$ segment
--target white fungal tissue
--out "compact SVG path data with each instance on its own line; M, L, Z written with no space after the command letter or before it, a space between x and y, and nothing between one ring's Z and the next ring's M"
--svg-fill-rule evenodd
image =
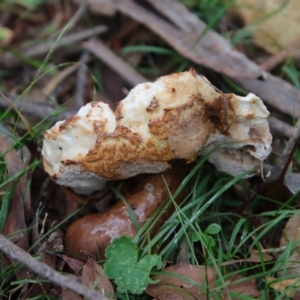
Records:
M161 77L152 83L148 82L140 84L133 88L125 99L120 102L115 112L110 109L108 105L101 102L92 102L82 107L76 115L64 121L57 122L53 127L45 132L42 152L44 167L54 181L60 184L71 188L78 193L87 194L100 189L110 180L116 180L131 177L140 173L159 173L170 167L169 162L175 159L184 159L188 162L194 161L198 155L203 155L213 150L208 160L220 170L235 176L259 166L270 153L272 137L270 133L267 118L269 114L261 99L251 93L245 97L220 92L204 77L196 74L194 69L186 72L173 74Z

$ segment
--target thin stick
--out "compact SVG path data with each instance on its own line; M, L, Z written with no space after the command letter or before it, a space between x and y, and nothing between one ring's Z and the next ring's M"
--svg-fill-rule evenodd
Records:
M90 58L91 56L89 51L88 50L84 50L80 58L80 63L81 63L77 71L76 90L75 94L75 98L72 104L73 104L73 109L74 111L78 111L85 103L84 97L85 95L87 80L88 72L88 66L87 68L86 63Z
M22 112L22 113L42 119L47 117L52 114L55 109L55 107L47 103L43 104L35 101L29 98L25 98L25 97L20 98L20 96L16 95L4 95L4 98L0 93L0 107L7 109L11 108L10 104L5 100L5 96L6 97L12 102L13 102L14 106ZM72 116L72 112L66 110L60 114L59 115L57 119L64 119Z
M61 47L67 44L77 43L81 41L89 38L96 35L103 33L107 30L107 27L103 25L100 25L90 29L86 29L76 33L71 34L61 38L61 40L57 41L56 50ZM32 58L47 54L52 48L56 41L52 39L39 44L23 50L18 50L27 58ZM23 61L18 58L10 53L6 53L1 59L1 63L4 67L9 68L15 67L19 65Z
M80 65L78 64L74 64L67 67L60 71L58 75L53 77L45 86L42 90L42 93L47 96L51 96L60 84L62 84L62 82L78 69Z
M37 261L30 255L14 244L2 235L0 233L0 250L4 252L8 256L23 264L37 274L44 278L49 280L54 283L64 288L67 288L89 299L104 300L108 300L106 297L95 291L85 286L71 278L65 276L54 270L45 264Z
M280 180L284 181L283 180L287 171L287 169L292 158L295 150L299 143L300 137L300 119L299 119L296 124L293 135L290 138L287 144L276 165L272 168L271 175L265 179L268 182L274 182Z
M70 19L68 22L68 31L71 31L75 26L84 14L86 12L87 4L88 3L82 2L79 7L75 13ZM64 28L56 32L54 33L56 34L51 35L51 38L56 38L61 34L64 29Z
M300 39L297 40L287 46L279 52L275 54L268 59L263 63L259 66L264 70L266 71L270 71L273 69L279 64L287 57L294 55L299 49L300 45Z
M129 83L130 85L134 86L140 83L147 81L147 79L145 78L131 67L131 66L124 61L112 51L101 42L99 41L89 41L82 44L84 48L88 50L100 59Z
M289 138L293 135L294 129L294 127L275 117L272 117L272 116L268 118L269 126L275 131L279 133L285 137Z

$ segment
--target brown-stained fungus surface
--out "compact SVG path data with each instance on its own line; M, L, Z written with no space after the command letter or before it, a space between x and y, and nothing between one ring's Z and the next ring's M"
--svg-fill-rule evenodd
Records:
M124 179L142 173L157 173L162 172L169 168L169 162L175 159L184 159L188 162L192 162L198 155L205 154L214 149L208 158L218 169L235 176L260 165L261 161L267 157L271 150L271 137L267 120L269 113L261 100L253 94L243 97L232 94L225 94L219 91L204 77L196 74L194 70L161 77L152 83L148 82L137 85L117 107L114 113L108 105L101 102L92 102L82 107L76 116L57 123L50 129L45 132L42 152L45 169L55 182L71 188L80 193L87 194L102 188L108 180Z

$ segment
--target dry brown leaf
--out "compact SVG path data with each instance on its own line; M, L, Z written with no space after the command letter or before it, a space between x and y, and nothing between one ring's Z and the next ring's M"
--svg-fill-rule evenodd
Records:
M295 214L290 218L285 226L280 242L280 247L282 247L286 246L290 243L295 242L299 242L300 240L300 214ZM278 272L278 276L281 277L283 276L294 275L298 277L300 273L300 246L298 243L294 250L293 251L288 261L289 262L284 262L282 266L282 271Z
M85 264L81 261L77 259L69 257L65 255L61 256L61 257L68 265L74 272L76 274L81 271Z
M222 298L223 300L236 299L241 299L236 295L241 295L251 297L258 299L260 293L257 289L256 287L256 283L255 279L251 279L249 280L239 275L237 275L230 279L229 282L227 279L228 284L224 290L222 294ZM241 281L238 283L234 283L238 281Z
M62 300L83 300L83 298L79 295L73 291L68 289L64 289L62 292L61 297Z
M77 293L69 289L62 289L61 298L63 300L83 300L83 297L82 297ZM80 282L80 277L73 275L69 274L65 276L67 276L79 282Z
M104 273L104 271L102 267L93 259L88 259L88 260L84 266L82 272L82 284L86 286L94 289L100 291L104 295L110 299L114 299L114 289L111 282L110 281Z
M237 10L244 20L246 25L250 25L258 21L258 25L254 25L254 36L256 43L270 52L275 53L290 44L300 39L299 15L300 7L300 2L297 0L284 1L286 0L270 0L266 1L256 0L236 0ZM295 48L295 53L300 54L300 50ZM266 18L263 21L262 18Z
M217 273L214 268L202 266L198 266L186 264L180 265L175 265L165 268L164 272L152 278L154 280L161 280L156 284L148 286L146 292L157 299L170 300L189 300L202 299L207 295L207 291L215 287L214 282L215 282Z
M24 232L19 234L19 236L26 236L26 231L24 231L27 227L25 223L27 218L29 217L30 209L30 197L29 193L25 193L28 186L28 182L26 176L22 176L20 179L15 181L17 183L14 188L12 183L9 187L13 188L9 212L5 226L3 232L4 236L19 231ZM7 176L8 178L25 169L25 166L21 160L18 154L13 147L9 152L4 155L4 160L6 164L7 170ZM6 152L11 146L3 136L0 136L0 153L2 154ZM27 250L28 242L24 240L22 243L21 240L18 244L22 249Z
M2 233L4 236L12 234L11 238L13 242L26 251L28 250L28 240L27 231L26 220L29 216L30 210L30 204L31 202L29 193L26 193L28 185L28 181L26 176L22 176L22 177L14 181L6 188L7 192L12 192L8 215ZM4 155L4 160L6 164L8 178L25 169L25 167L18 154L13 147L9 152ZM10 148L10 145L4 137L0 135L0 153L3 154ZM26 271L22 271L17 274L18 279L25 278L27 277ZM18 234L13 235L16 231ZM15 260L11 260L12 264Z
M257 250L251 249L249 258L237 259L223 262L220 266L227 266L239 263L250 262L258 263L263 261L265 262L269 261L274 260L274 257L270 254L268 253L268 249L265 249L261 251L261 253Z
M157 299L168 300L188 300L203 299L209 296L214 298L214 291L217 287L215 283L217 279L217 271L212 267L199 266L186 264L174 265L166 268L163 273L162 273L152 278L155 280L160 280L157 284L148 286L146 292ZM238 294L250 297L259 297L260 293L256 288L256 284L254 279L249 280L239 275L235 275L226 280L226 286L222 288L221 295L222 293L222 299L235 299L235 296Z
M289 279L279 280L273 277L268 276L266 277L265 278L265 282L269 284L270 288L271 287L278 292L284 293L285 292L288 297L293 297L293 296L296 292L300 290L300 280L299 278L293 279ZM299 272L298 275L299 277Z
M266 262L274 259L275 258L266 251L262 250L261 253L257 250L253 249L251 249L250 254L250 258L248 259L246 259L246 261L251 262L262 262L262 259Z
M295 242L300 240L300 214L295 214L289 219L284 228L282 237L280 243L280 247L287 246L287 244L291 242Z

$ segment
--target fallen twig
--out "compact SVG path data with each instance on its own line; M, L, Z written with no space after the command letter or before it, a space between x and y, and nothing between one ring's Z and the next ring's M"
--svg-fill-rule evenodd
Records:
M259 96L266 103L282 112L287 114L293 117L300 117L300 91L291 84L277 77L267 73L265 76L265 79L251 79L245 80L237 78L232 79L241 86L247 90L252 92Z
M85 49L87 49L100 59L123 78L131 85L134 86L140 83L147 81L141 74L136 71L128 64L119 57L114 53L100 41L89 41L82 44Z
M4 96L0 94L0 107L4 108L5 109L9 109L12 107L9 103L5 98L5 97L9 99L13 103L16 108L20 110L23 114L25 114L42 119L50 116L55 111L55 107L49 104L45 103L43 104L32 100L28 98L17 96L19 95L4 95ZM66 110L59 114L59 118L57 118L57 119L63 119L70 117L74 114L74 112ZM56 121L56 118L54 118L52 119Z
M299 119L296 124L293 135L290 138L286 146L277 163L272 169L271 174L266 179L267 182L275 182L281 180L283 183L290 161L292 160L294 152L299 143L300 139L300 119Z
M89 61L90 57L86 55L81 57L79 63L71 64L73 65L68 66L60 72L57 76L53 77L47 85L43 88L42 93L48 96L52 95L52 94L59 84L60 84L69 76L78 69L82 68L82 67L86 68L85 64ZM83 103L75 110L77 110L85 103ZM82 78L81 78L77 80L82 80Z
M268 118L269 126L275 131L279 133L285 137L290 138L292 135L294 131L294 127L290 125L275 117L272 117L272 116Z
M69 66L60 71L58 75L53 77L45 86L42 90L42 93L47 96L51 96L52 94L59 85L69 76L73 73L79 68L79 64L73 64Z
M17 246L2 235L0 233L0 250L10 257L21 263L42 277L49 280L54 283L64 288L67 288L89 299L106 300L108 299L99 293L85 286L71 278L65 276L54 270L45 264L40 262L36 260L30 255Z
M91 37L106 32L107 27L103 25L100 25L93 28L89 29L82 30L81 32L73 33L69 35L63 37L59 40L54 40L52 39L26 49L21 49L17 52L21 52L24 57L28 58L32 58L37 57L41 55L46 55L53 47L56 43L55 50L62 46L73 43L77 43L83 40ZM8 52L3 55L1 62L1 65L6 68L10 68L18 66L22 61L16 56Z
M193 28L193 34L191 30L187 31L178 26L182 30L179 30L150 11L135 3L131 0L115 0L111 2L117 3L119 11L123 13L145 25L160 36L181 54L197 63L213 69L219 72L227 74L232 77L255 78L262 75L262 70L256 64L249 60L241 53L233 50L229 42L224 39L214 31L210 30L200 39L202 31L206 29L206 24L199 19L194 14L189 12L186 7L176 1L171 0L163 1L149 1L159 12L169 18L172 10L176 15L171 19L177 20L176 25L184 23L185 10L186 11L188 19Z
M85 103L84 98L86 88L87 78L87 73L88 69L85 63L89 60L91 56L89 51L85 50L84 50L80 58L80 65L77 71L76 90L75 94L75 98L72 104L73 104L73 109L74 111L78 111Z
M86 3L82 2L83 3L79 3L80 5L76 12L75 13L68 22L68 26L67 30L69 31L74 28L78 21L79 21L86 11L87 6ZM56 34L51 35L51 38L54 38L59 36L65 29L65 27L57 32L54 33Z
M263 63L259 66L264 70L266 71L270 71L273 69L279 64L286 58L293 55L297 50L300 46L300 39L299 39L294 42L290 44L279 52L275 54L268 59Z

